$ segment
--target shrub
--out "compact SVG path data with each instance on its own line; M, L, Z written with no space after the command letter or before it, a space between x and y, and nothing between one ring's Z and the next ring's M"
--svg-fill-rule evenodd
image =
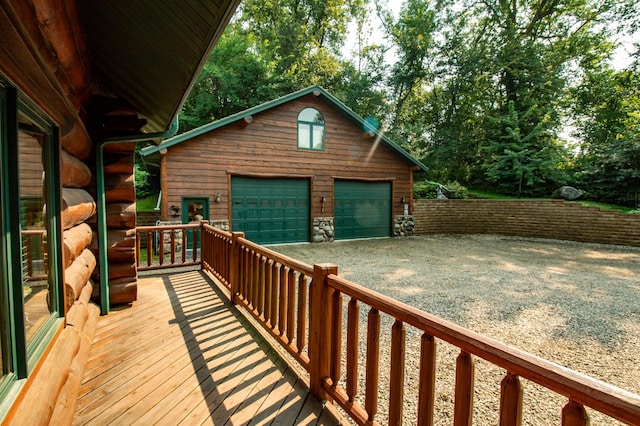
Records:
M466 199L468 196L468 192L467 188L461 185L456 181L450 182L445 185L430 181L420 181L414 183L414 199L437 199L438 187L440 187L443 194L450 199Z

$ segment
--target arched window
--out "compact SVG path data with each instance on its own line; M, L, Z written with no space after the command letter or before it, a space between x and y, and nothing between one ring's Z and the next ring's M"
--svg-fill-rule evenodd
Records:
M325 149L325 123L323 115L317 110L313 108L305 108L298 115L298 149L323 150Z

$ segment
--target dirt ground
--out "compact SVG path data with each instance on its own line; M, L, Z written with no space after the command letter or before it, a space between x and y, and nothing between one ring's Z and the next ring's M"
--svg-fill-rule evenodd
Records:
M332 263L338 265L339 275L410 305L549 360L635 393L640 393L640 248L590 244L561 241L478 235L466 236L438 235L271 247L289 256L310 263ZM496 386L504 373L482 364L477 369L475 415L486 420L476 424L497 424ZM524 424L558 424L560 408L566 401L552 401L554 396L530 383L525 386L525 403ZM456 356L456 348L446 348L438 356L439 374L444 376L443 382L451 381L452 358ZM452 397L445 388L439 398L441 407L436 408L437 421L449 422ZM615 424L612 420L595 415L591 424ZM409 331L407 340L416 340Z

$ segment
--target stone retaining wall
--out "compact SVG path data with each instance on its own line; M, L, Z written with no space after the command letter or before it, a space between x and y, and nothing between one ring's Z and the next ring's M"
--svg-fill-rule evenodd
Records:
M624 214L616 211L584 206L579 203L559 200L488 200L473 199L469 200L415 200L413 214L415 222L414 234L492 234L514 236L543 238L635 246L640 246L640 214Z

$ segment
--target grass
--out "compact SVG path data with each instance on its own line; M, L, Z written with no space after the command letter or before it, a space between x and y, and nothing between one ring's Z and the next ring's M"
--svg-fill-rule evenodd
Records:
M640 214L640 209L630 207L587 200L579 200L578 203L586 206L597 207L606 210L615 210L623 213ZM526 200L545 200L551 198L533 198L523 197L521 198L499 194L478 190L468 190L469 195L474 198L505 200L513 199Z
M140 198L136 199L136 205L137 211L153 211L155 208L157 204L158 194L154 194L144 198L140 199Z

